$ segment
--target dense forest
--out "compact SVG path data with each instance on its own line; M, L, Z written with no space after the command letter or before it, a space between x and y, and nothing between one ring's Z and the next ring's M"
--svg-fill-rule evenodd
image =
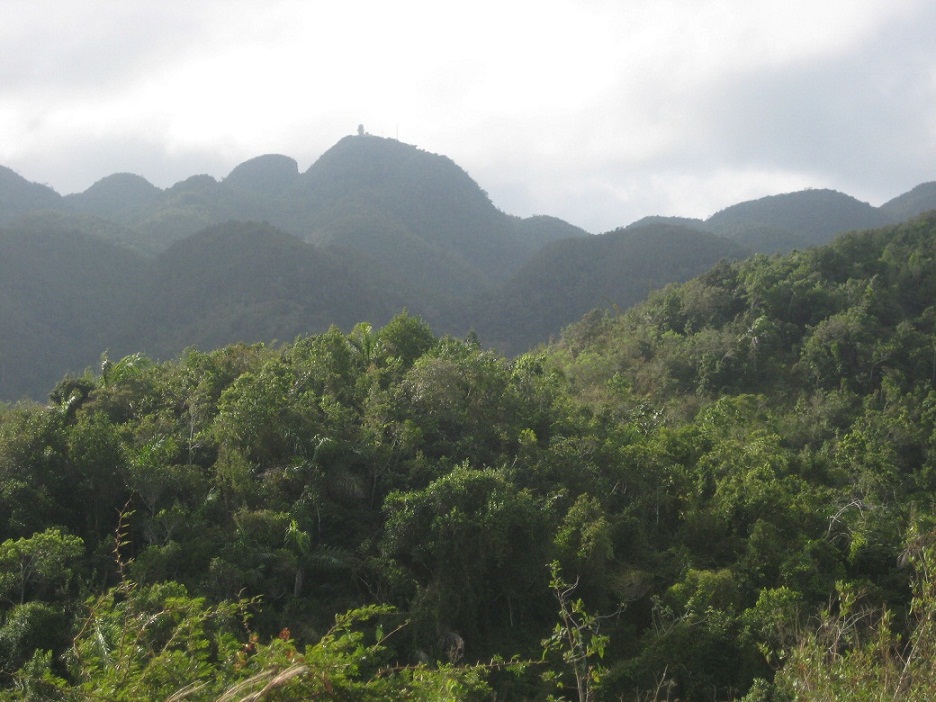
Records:
M936 217L929 215L899 225L850 233L823 247L720 263L699 277L666 287L627 311L596 310L565 329L558 341L510 358L483 347L474 336L439 335L419 316L403 312L382 325L359 324L274 344L235 344L158 361L140 353L104 359L99 371L63 377L44 404L23 402L0 409L0 700L495 699L657 700L930 699L936 694L936 531Z

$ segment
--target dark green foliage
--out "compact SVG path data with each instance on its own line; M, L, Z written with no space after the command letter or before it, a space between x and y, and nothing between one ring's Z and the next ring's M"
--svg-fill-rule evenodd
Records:
M384 699L547 698L566 671L564 692L590 699L779 699L792 689L901 692L906 679L888 655L929 686L931 548L936 480L936 218L929 216L895 227L846 235L825 248L718 264L698 278L663 289L627 312L592 312L539 352L509 360L468 339L436 336L421 317L403 313L379 328L363 322L276 344L235 345L161 361L140 354L104 356L100 372L66 377L55 385L48 404L0 407L0 692L6 698L164 699L176 693L213 701L237 685L275 684L281 698ZM283 249L299 260L307 245L270 228L235 225L203 234ZM238 290L248 296L262 275ZM855 626L856 612L876 626ZM273 296L291 290L273 280Z

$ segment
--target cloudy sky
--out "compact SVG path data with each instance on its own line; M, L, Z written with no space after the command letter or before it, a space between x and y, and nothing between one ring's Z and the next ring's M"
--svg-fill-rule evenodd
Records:
M876 205L936 176L936 4L931 0L480 0L469 2L416 1L222 0L2 0L0 10L0 162L31 180L48 184L63 194L81 191L111 172L134 172L163 188L198 172L221 178L240 162L263 153L282 153L297 159L302 170L360 123L369 131L448 156L470 173L502 210L516 215L552 214L599 233L651 214L705 217L741 200L811 187L835 188Z

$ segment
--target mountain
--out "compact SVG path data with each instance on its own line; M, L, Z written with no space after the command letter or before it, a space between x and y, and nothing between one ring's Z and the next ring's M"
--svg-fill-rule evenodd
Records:
M255 195L271 197L279 197L297 185L299 175L298 164L293 158L276 154L268 154L248 160L234 168L223 181L225 186L232 187Z
M936 182L929 182L918 185L908 192L896 197L882 205L879 209L888 214L898 221L903 221L929 211L936 210Z
M28 226L8 226L0 230L0 397L13 400L25 395L42 398L67 371L77 372L90 365L96 365L101 353L112 344L111 330L124 318L136 283L143 275L144 261L135 254L84 232L50 224L40 225L30 221Z
M134 320L128 327L123 342L131 347L162 358L177 353L189 345L209 349L239 341L247 342L288 341L299 335L324 331L333 324L349 329L362 319L384 324L398 309L394 296L372 288L366 280L357 280L343 259L266 224L233 222L211 227L175 244L152 261L141 283L134 307Z
M458 296L476 292L504 280L545 242L571 236L584 236L587 232L553 217L516 218L499 211L471 176L449 159L395 140L366 135L344 137L300 175L295 159L279 154L260 155L237 166L221 182L208 175L194 175L162 191L139 176L125 173L105 177L84 192L62 198L50 189L26 181L9 170L0 174L0 221L9 221L33 211L48 208L113 220L123 227L117 241L139 251L155 254L205 228L231 221L266 221L286 232L323 247L358 252L369 267L374 263L397 272L395 279L428 296Z
M142 350L162 358L194 343L204 348L240 340L285 340L335 324L348 328L361 320L379 324L404 307L442 331L462 335L474 328L482 342L515 354L547 339L594 307L629 307L658 287L696 275L723 258L738 258L745 251L771 252L816 246L847 230L880 226L932 205L935 184L924 184L877 209L831 190L790 193L733 205L705 220L650 216L625 228L597 236L551 216L515 217L498 210L478 183L450 159L395 140L363 134L342 138L303 173L291 157L270 153L243 162L222 179L197 174L163 190L128 172L103 177L84 192L64 197L0 167L0 224L5 243L4 279L0 280L0 330L4 335L0 373L0 398L14 399L25 392L40 398L65 371L79 372L109 348L113 354Z
M644 299L649 293L670 283L684 281L707 270L719 260L742 258L752 253L738 244L710 233L677 225L657 222L590 237L565 239L548 245L526 263L518 273L496 290L479 296L461 315L455 314L455 329L473 328L483 341L507 353L519 353L558 334L563 327L575 321L594 308L625 309Z
M208 227L234 220L245 221L265 221L272 208L264 197L230 187L208 175L202 174L190 177L163 191L153 206L141 212L132 225L138 236L139 245L155 253L163 251L172 244Z
M436 295L463 296L503 280L514 271L545 241L566 236L584 236L586 232L551 217L527 224L498 210L474 180L451 160L390 139L363 135L346 137L327 151L300 178L299 186L288 195L285 218L280 214L271 220L283 228L324 246L359 251L400 272L401 278L418 283L423 292Z
M98 181L82 193L65 196L65 202L74 210L102 217L109 217L122 222L129 222L142 213L145 208L155 206L162 191L140 176L128 173L118 173L106 177Z
M703 231L710 231L704 220L693 218L670 216L651 215L642 218L626 226L625 229L631 229L641 227L648 225L659 224L680 226Z
M581 238L587 232L558 218L545 215L536 215L525 218L512 218L515 228L520 234L525 247L537 249L544 244L570 238Z
M896 219L891 215L847 195L828 189L811 189L798 192L766 197L737 204L722 210L705 220L706 229L734 240L756 251L768 253L820 245L830 242L837 234L847 231L872 228L894 223Z
M12 221L19 217L31 212L48 209L53 209L61 206L61 196L49 187L28 181L7 167L0 166L0 224Z

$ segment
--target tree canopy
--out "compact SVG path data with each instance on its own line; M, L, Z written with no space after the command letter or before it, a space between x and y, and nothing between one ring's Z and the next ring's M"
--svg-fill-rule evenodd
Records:
M265 688L270 699L675 699L819 699L932 694L934 481L936 453L936 217L925 217L896 227L850 234L823 248L719 264L700 277L664 289L624 313L595 312L566 329L558 342L508 360L468 339L437 335L418 316L402 313L380 328L364 323L276 344L238 344L155 362L140 353L107 361L100 372L63 378L44 405L25 402L0 408L0 699L239 699Z

